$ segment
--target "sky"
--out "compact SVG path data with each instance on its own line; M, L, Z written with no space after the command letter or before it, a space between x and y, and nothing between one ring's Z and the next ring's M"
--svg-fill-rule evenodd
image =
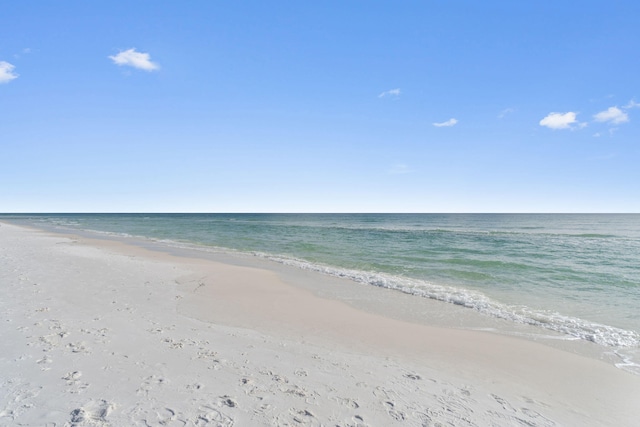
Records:
M640 212L640 1L625 1L369 1L58 1L4 1L0 1L0 212Z

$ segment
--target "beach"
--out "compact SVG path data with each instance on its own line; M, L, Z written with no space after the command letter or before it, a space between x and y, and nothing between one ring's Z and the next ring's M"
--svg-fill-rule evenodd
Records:
M404 296L394 290L360 286L358 293L376 293L371 299L391 306L383 311L333 295L317 284L361 286L349 280L274 266L265 261L251 263L199 257L153 250L116 239L96 239L84 235L56 234L2 222L0 226L0 279L3 295L0 304L2 338L0 345L0 425L51 426L156 426L306 426L472 426L635 425L640 415L640 377L596 358L530 340L483 331L431 325L402 316Z

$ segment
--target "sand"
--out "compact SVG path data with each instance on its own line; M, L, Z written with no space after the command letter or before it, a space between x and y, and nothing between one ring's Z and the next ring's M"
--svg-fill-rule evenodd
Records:
M595 359L528 340L488 332L438 327L383 314L324 294L321 285L331 279L315 274L290 272L264 263L252 265L173 255L117 241L54 234L3 223L0 227L0 335L0 425L43 426L472 426L636 425L640 415L640 377ZM388 304L402 304L389 290L370 290L388 292ZM339 286L361 286L346 281Z

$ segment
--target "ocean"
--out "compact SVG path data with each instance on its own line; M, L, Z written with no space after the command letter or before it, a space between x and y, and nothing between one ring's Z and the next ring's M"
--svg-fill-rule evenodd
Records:
M484 315L556 332L573 340L584 340L626 355L621 364L640 374L640 366L632 361L640 348L640 214L1 214L0 220L62 231L83 230L125 238L134 236L170 246L237 254L265 259L295 267L364 283L464 307Z

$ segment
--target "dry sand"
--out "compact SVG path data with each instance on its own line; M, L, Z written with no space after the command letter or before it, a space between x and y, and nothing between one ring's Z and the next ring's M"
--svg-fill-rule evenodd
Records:
M0 425L41 426L381 426L518 426L591 425L634 426L640 418L640 377L606 363L527 340L484 332L436 327L396 319L363 310L339 300L323 297L308 283L298 287L299 277L274 270L175 256L113 241L56 235L3 223L0 227L0 334ZM316 283L328 280L316 274Z

